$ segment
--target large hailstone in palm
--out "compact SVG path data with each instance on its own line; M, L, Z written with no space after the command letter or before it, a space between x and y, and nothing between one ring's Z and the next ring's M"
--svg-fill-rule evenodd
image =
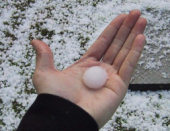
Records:
M104 86L106 82L108 76L106 70L99 66L94 66L89 68L85 71L85 72L83 76L83 80L84 84L90 88L97 89L98 89Z

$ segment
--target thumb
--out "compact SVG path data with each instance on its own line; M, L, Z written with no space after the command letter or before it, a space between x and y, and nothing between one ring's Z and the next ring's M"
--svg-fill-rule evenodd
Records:
M48 45L43 42L39 40L33 40L32 39L31 44L34 48L36 51L36 69L40 70L53 69L54 69L54 64L52 51L51 50L48 46Z

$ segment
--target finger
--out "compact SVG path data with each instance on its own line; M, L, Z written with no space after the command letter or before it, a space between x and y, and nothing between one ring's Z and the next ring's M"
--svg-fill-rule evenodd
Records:
M94 43L88 50L84 56L81 58L88 57L93 57L97 59L98 60L100 60L103 55L107 49L110 45L113 39L117 32L124 20L127 15L126 14L122 14L120 15L113 20L105 29L102 33Z
M145 43L145 36L141 34L138 34L133 43L132 48L125 59L118 73L119 75L126 84L127 85L128 85L131 78L131 76L134 70L138 60L140 56Z
M121 65L129 52L132 47L132 44L134 40L138 34L142 34L143 33L146 26L146 22L147 23L145 18L139 18L137 22L132 30L125 43L116 57L113 63L114 69L118 71L120 69Z
M34 48L36 51L36 69L42 70L49 69L54 69L54 66L53 55L50 48L49 49L48 45L43 42L39 40L33 40L31 43L31 44Z
M133 10L133 12L132 10L124 21L119 30L115 38L110 46L106 52L103 58L103 62L110 64L112 64L119 51L127 38L131 30L135 24L138 19L140 15L140 11L138 10Z

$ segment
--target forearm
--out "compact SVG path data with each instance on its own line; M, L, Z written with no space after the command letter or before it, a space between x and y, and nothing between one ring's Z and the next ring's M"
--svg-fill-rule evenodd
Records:
M73 131L80 130L84 130L97 131L98 129L97 123L95 121L89 114L79 107L69 101L57 96L46 94L40 94L27 112L23 118L17 130L18 131L42 131L40 130L47 131L66 131L75 130Z

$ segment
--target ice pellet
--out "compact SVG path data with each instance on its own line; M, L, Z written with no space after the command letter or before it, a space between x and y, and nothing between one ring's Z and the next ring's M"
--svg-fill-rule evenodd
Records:
M83 80L85 85L89 87L89 88L98 89L104 86L107 79L107 72L102 67L98 66L95 66L88 68L85 72L83 76Z

